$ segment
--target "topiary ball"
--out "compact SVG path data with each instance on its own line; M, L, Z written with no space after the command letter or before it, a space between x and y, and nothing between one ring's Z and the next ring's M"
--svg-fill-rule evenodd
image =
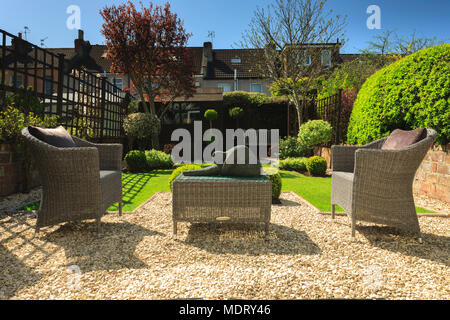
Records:
M272 184L272 198L275 199L279 199L281 193L282 185L282 181L280 173L275 169L273 168L264 168L264 173L265 171L266 175L270 180Z
M218 119L218 114L216 110L212 109L207 109L209 110L206 110L204 115L205 119L209 121L213 121Z
M365 144L389 135L393 130L398 129L408 130L420 128L434 128L438 133L437 142L444 145L450 141L450 44L444 44L416 52L380 70L367 79L359 92L352 111L347 135L349 144Z
M306 167L309 173L313 176L325 176L327 168L327 163L325 159L319 156L314 156L309 158L306 162Z
M202 169L202 167L198 165L192 164L188 164L190 165L185 165L181 166L174 170L169 178L168 182L171 190L172 192L172 184L174 179L180 175L183 171L192 170L197 170Z
M158 118L154 115L146 113L135 113L127 116L124 120L123 127L127 136L136 138L140 139L144 139L160 133L161 126Z
M125 159L128 168L130 172L134 173L139 172L144 172L148 170L149 169L147 159L145 152L137 150L133 150L129 152L128 152L124 159Z
M322 120L313 120L305 123L300 126L298 137L298 143L302 146L309 148L314 148L312 147L326 144L331 141L332 137L332 129L331 125L327 122Z

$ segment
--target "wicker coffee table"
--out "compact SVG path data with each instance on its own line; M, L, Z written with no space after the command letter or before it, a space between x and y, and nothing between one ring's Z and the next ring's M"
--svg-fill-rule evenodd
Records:
M252 177L240 177L204 176L194 177L181 174L173 181L173 231L176 236L177 232L177 222L206 223L218 222L223 223L265 223L265 238L268 239L268 236L271 213L272 193L270 180L266 176Z

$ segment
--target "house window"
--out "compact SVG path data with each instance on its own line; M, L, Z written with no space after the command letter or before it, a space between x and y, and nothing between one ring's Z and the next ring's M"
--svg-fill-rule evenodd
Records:
M218 84L218 88L222 88L223 92L223 93L230 92L231 90L231 85L229 84Z
M331 66L331 50L323 50L322 52L321 61L323 66Z
M16 86L14 87L18 88L23 85L23 79L22 75L18 75L17 73L16 77L16 81L14 84L14 77L12 74L10 77L10 82L11 86Z
M52 77L50 76L46 76L44 82L44 93L47 94L53 94L53 84Z
M262 93L262 85L260 84L251 84L250 91L253 92L257 92Z
M115 83L116 87L122 90L123 88L123 79L121 78L115 78Z
M241 63L241 59L239 58L235 58L231 59L231 62L234 64L240 64Z
M297 57L297 64L299 65L303 65L310 66L311 64L311 56L309 52L305 50L302 50L298 52Z

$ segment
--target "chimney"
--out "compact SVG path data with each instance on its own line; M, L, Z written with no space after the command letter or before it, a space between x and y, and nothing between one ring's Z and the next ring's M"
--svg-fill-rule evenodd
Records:
M19 31L18 36L21 40L22 38L22 33L20 32Z
M78 49L80 46L84 41L84 31L80 29L78 31L78 39L75 39L74 43L75 49L75 51L78 51Z
M208 64L213 62L213 55L212 46L212 42L204 42L203 48L202 63L202 73L203 77L207 77L208 71Z

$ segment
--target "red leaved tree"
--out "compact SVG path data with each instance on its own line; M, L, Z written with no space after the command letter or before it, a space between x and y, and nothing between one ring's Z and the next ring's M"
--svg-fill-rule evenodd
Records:
M185 46L191 34L187 33L183 26L183 21L178 18L177 14L171 12L169 2L164 7L151 4L146 9L141 2L141 9L137 10L132 1L118 6L105 7L99 12L104 20L101 33L106 37L107 54L106 58L112 61L111 72L118 74L128 74L132 83L131 90L138 94L144 106L146 112L156 117L161 121L163 116L175 98L183 96L188 97L192 96L195 91L193 75L193 61L189 51ZM152 139L153 148L159 148L159 134L153 134ZM157 110L155 106L155 101L161 101L163 106Z

